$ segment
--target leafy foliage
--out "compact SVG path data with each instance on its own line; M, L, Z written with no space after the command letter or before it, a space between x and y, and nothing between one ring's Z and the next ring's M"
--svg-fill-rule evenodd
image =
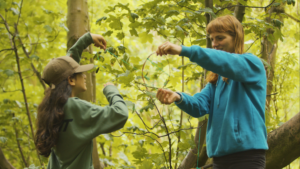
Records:
M179 44L188 46L195 45L206 46L206 13L213 18L223 15L233 13L233 9L224 8L230 4L235 4L237 1L214 1L214 10L206 8L203 0L173 0L167 1L155 0L131 2L126 0L124 4L114 1L96 1L90 0L89 14L91 25L91 32L103 35L109 44L106 53L95 48L92 56L84 52L84 56L92 58L98 67L96 92L97 97L96 104L103 106L108 104L102 93L102 84L109 81L115 82L131 111L128 122L122 130L109 134L105 134L97 137L97 142L103 146L98 146L99 157L106 165L112 168L170 168L170 160L173 167L181 162L190 148L195 146L193 134L195 130L179 130L197 126L198 119L191 119L186 113L181 120L180 111L174 105L164 106L154 99L157 88L163 87L180 92L183 84L186 92L193 94L200 91L199 87L204 74L203 69L185 58L183 65L180 57L157 57L153 55L147 60L148 56L157 49L157 46L167 40ZM45 66L52 58L65 55L66 45L65 37L68 30L65 24L67 7L64 2L57 1L53 2L32 0L28 1L0 0L0 13L7 22L11 32L15 32L14 25L19 19L18 31L23 43L17 41L17 50L20 56L20 64L26 91L28 108L34 124L36 117L37 106L43 97L44 90L32 68L31 63L40 74ZM266 60L262 60L269 69L274 69L276 73L273 83L276 87L272 96L271 109L267 111L271 118L267 126L269 131L273 130L294 115L299 107L298 85L299 79L299 61L298 44L300 35L297 31L297 25L293 20L286 18L283 23L278 19L287 15L272 16L273 21L269 23L265 21L266 13L263 9L257 9L247 8L243 24L245 31L245 41L252 42L244 45L246 50L260 57L261 38L266 37L272 42L279 38L276 67L272 68ZM11 49L11 37L2 21L0 27L0 41L3 42L0 48L0 145L4 152L7 159L17 168L37 168L41 165L37 157L30 130L30 125L26 112L24 99L17 66L15 53ZM279 5L286 2L285 8L291 15L296 16L295 1L276 1L273 6ZM28 166L24 165L17 142L21 145ZM248 3L254 6L260 6L261 2L256 0ZM29 51L29 59L23 51L22 45ZM274 28L274 34L266 33L269 28ZM177 145L179 149L179 156L176 160ZM47 159L42 158L42 163L47 164ZM180 132L181 142L177 143ZM185 72L182 80L182 71Z

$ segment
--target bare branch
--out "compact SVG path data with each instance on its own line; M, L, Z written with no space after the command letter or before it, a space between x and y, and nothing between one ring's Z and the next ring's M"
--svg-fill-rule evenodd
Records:
M42 79L40 72L39 73L31 61L31 66L34 72L38 78L44 89L45 91L46 87L46 86L43 80ZM29 60L30 58L29 53L27 51L23 43L22 44L22 40L19 35L18 37L17 35L19 42L20 42L24 53ZM16 25L15 28L16 30L15 31L18 36L19 34L18 29Z
M10 30L7 22L1 14L0 15L0 16L4 22L4 24L7 30L10 35L14 36L14 34L10 32Z
M290 18L295 21L299 23L300 21L300 20L285 12L284 14L285 14Z
M221 11L228 8L240 6L239 7L257 8L267 8L272 5L275 1L276 0L273 0L270 4L264 7L255 6L251 6L237 5L231 5L220 9L214 14L216 14Z
M4 49L0 50L0 52L5 51L14 50L11 48L7 48L9 49Z

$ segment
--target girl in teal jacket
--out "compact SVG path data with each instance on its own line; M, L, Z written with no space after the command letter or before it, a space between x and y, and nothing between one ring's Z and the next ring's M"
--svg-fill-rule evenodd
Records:
M266 77L264 66L260 59L252 54L248 53L243 53L244 39L244 34L242 26L235 17L227 15L214 20L206 27L211 39L213 49L203 48L196 46L187 47L185 46L180 46L167 42L159 46L157 50L157 55L170 54L189 57L190 61L195 62L203 68L211 71L206 80L209 82L203 90L193 96L160 88L157 93L157 98L164 104L170 104L174 102L182 110L194 117L199 117L209 113L206 139L208 156L213 158L213 163L214 169L233 169L244 168L263 169L265 166L265 152L268 148L265 121Z

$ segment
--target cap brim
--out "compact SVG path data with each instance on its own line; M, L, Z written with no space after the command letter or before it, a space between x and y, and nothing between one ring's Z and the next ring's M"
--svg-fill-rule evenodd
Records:
M94 64L88 64L86 65L82 65L77 68L76 68L74 73L76 73L85 72L90 70L94 68Z

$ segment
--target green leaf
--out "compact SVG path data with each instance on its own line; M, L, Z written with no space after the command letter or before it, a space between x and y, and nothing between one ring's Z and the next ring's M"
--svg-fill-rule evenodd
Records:
M213 12L211 8L203 8L199 10L194 13L199 14L200 14L204 12L211 14L213 18L216 18L216 16L214 12Z
M147 91L144 93L148 96L150 96L154 98L156 97L156 93Z
M189 143L185 143L181 142L178 144L178 146L180 149L181 150L186 150L190 148L190 144Z
M195 44L196 44L200 46L205 46L206 44L206 38L201 38L203 39L199 39L192 41L193 46Z
M0 9L5 9L7 5L6 2L6 0L0 0Z
M184 32L184 30L178 25L176 25L175 28L178 32Z
M7 69L3 71L8 77L13 76L14 75L14 71L9 69Z
M48 26L50 25L45 25L44 27L46 30L47 31L50 33L52 32L52 27Z
M10 99L3 99L3 103L8 104L6 103L10 103Z
M10 8L10 9L13 13L15 15L19 15L19 11L18 10L14 8Z
M153 110L154 106L152 103L149 103L148 105L141 108L140 110L141 114L143 111L148 111L149 109Z
M59 23L59 26L65 29L67 33L68 31L69 33L69 30L65 25L64 23Z
M166 13L165 18L166 18L170 17L174 15L178 15L181 13L179 11L175 10L171 10L167 12Z
M144 33L140 33L139 36L141 38L141 42L144 43L148 42L152 43L153 39L153 35L151 34L146 33L148 32L142 32Z
M118 30L122 30L123 25L122 21L121 23L119 19L112 19L112 21L109 25L110 28L113 29Z
M30 56L30 59L36 59L38 62L39 58L37 55L33 54Z
M118 4L114 6L114 8L118 7L122 9L127 10L128 12L132 12L131 11L128 6L129 6L129 3L125 4L119 3Z
M133 111L135 111L135 104L133 102L125 100L125 101L127 108Z
M185 70L187 67L192 66L197 66L197 64L193 62L190 62L185 65L182 65L177 68L178 69L184 68L183 69Z
M116 63L116 58L112 58L110 61L111 65L114 65L115 61Z
M281 21L277 19L273 19L272 21L273 21L274 26L279 28L280 30L281 26L285 26L284 25Z
M118 82L128 85L130 85L130 84L134 79L134 74L132 73L128 70L126 70L126 73L124 73L117 75L118 79Z
M278 2L274 3L270 6L272 6L277 7L275 6L280 6L280 3Z
M123 160L129 165L131 164L129 161L127 156L125 156L127 155L123 153L125 152L120 151L118 154L120 159L121 158Z
M136 149L137 150L132 153L133 157L137 159L141 159L145 157L147 154L147 150L145 148L139 147Z
M124 53L126 48L127 47L121 46L116 47L118 48L119 52Z
M6 143L8 139L6 137L0 136L0 140L2 143Z
M102 35L105 36L112 36L110 35L114 32L110 30L106 32Z
M119 32L117 35L117 37L120 41L121 40L125 37L123 32Z
M19 101L15 100L15 101L19 108L23 107L21 103Z
M135 13L130 13L130 17L129 18L130 22L133 22L134 23L137 18L138 20L139 16Z
M101 25L101 23L102 21L107 19L108 18L104 16L104 17L99 18L96 22L97 25Z
M130 32L131 36L137 36L138 38L138 34L136 30L137 29L132 28L131 30L130 28Z

